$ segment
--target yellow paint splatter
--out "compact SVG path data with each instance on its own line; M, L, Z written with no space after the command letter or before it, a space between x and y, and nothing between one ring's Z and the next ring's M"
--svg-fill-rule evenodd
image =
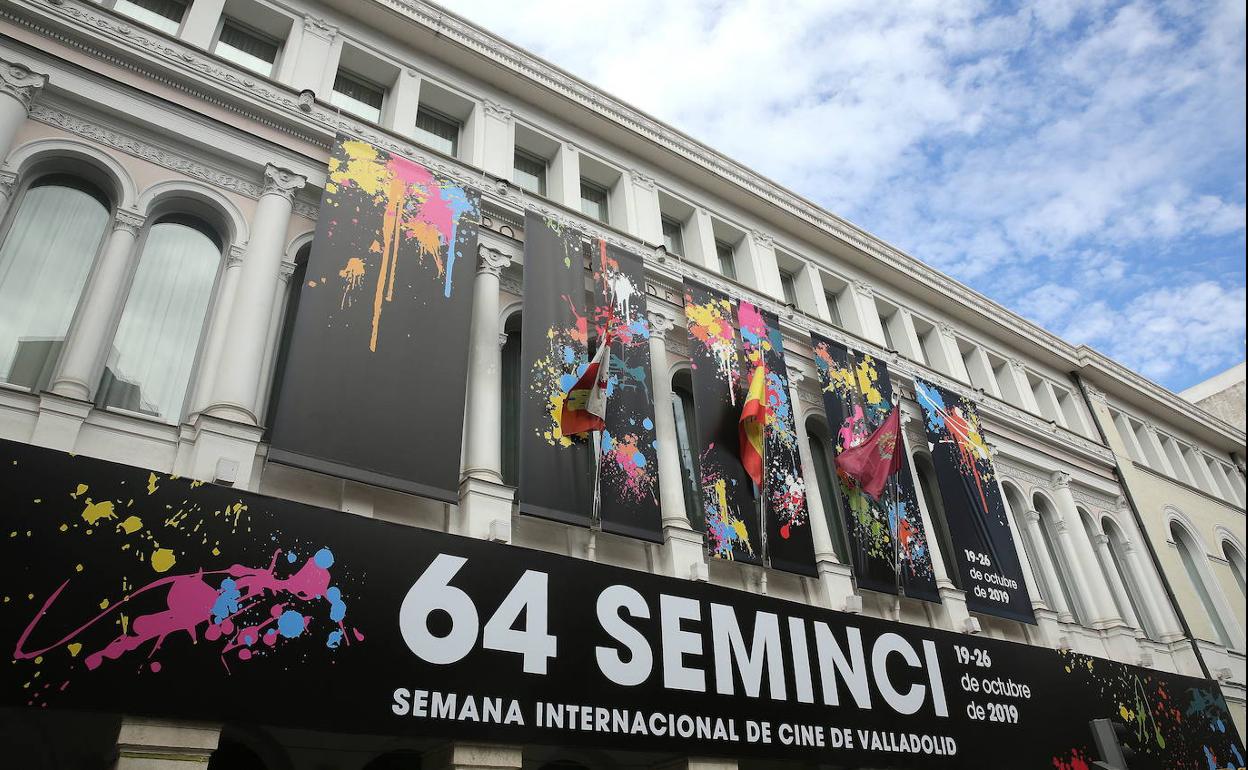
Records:
M159 548L153 552L150 559L152 568L157 572L163 573L170 569L176 562L176 557L173 551L167 548Z
M80 652L82 648L82 644L74 642L67 645L67 650L73 657L77 657Z
M147 486L147 491L149 495L153 494L157 491L158 487L157 483L158 479L157 475L154 472L149 474L149 478Z
M78 572L82 572L84 568L83 564L80 563L75 566L75 571Z
M107 599L103 599L100 603L100 605L99 605L101 609L106 609L109 605L109 600Z
M124 532L126 534L132 534L142 528L143 525L141 519L137 516L131 515L119 524L117 526L118 531Z
M76 492L70 494L71 498L76 499L87 492L89 487L85 484L80 483L77 487Z
M214 547L211 552L213 556L219 556L220 552L218 548Z
M111 519L116 518L113 502L105 500L98 503L88 502L82 514L82 518L89 524L94 525L101 519Z
M69 525L65 524L61 524L59 528L60 531L63 532L67 531Z
M36 656L33 662L37 665L42 663L43 661L43 657L41 656Z

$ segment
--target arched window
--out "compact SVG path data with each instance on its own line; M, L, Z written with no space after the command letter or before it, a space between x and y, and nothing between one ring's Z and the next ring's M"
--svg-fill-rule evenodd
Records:
M295 265L288 284L288 293L273 362L273 375L270 383L269 392L264 414L266 433L271 432L273 420L276 414L279 393L286 369L293 332L303 288L311 246L310 242L299 249L295 258Z
M512 486L518 486L519 470L520 426L522 392L521 359L521 339L522 317L519 312L507 317L504 327L506 338L501 355L502 400L501 425L501 458L503 483Z
M1103 517L1102 528L1107 538L1108 549L1115 569L1127 591L1129 601L1142 630L1150 639L1158 639L1157 619L1152 617L1143 599L1144 591L1141 577L1135 573L1127 554L1127 540L1118 525L1109 517Z
M1044 547L1042 543L1035 543L1025 517L1029 508L1022 493L1011 483L1003 482L1002 486L1007 509L1013 521L1015 529L1019 534L1031 571L1031 585L1050 608L1055 608L1053 597L1061 589L1049 585L1044 578L1039 549Z
M109 199L97 188L70 175L56 174L39 177L22 196L0 247L0 380L41 391L48 384L84 286L102 242L110 217Z
M955 565L952 541L949 531L942 497L940 493L935 470L929 457L916 451L913 458L918 477L919 491L923 496L940 549L942 562L949 578L956 586L961 587L961 576Z
M813 417L806 422L806 427L816 480L824 508L824 514L837 558L843 564L847 564L849 559L849 550L845 522L841 513L839 483L835 482L835 468L830 445L826 436L825 420Z
M1093 547L1093 553L1098 565L1100 576L1112 597L1119 618L1123 619L1129 626L1138 623L1134 608L1131 604L1129 597L1119 595L1113 579L1115 568L1111 558L1108 563L1105 558L1106 550L1098 547L1098 531L1090 514L1082 508L1077 508L1082 526L1089 542ZM1116 575L1121 579L1121 574ZM1123 584L1125 589L1125 580Z
M688 371L682 370L674 375L672 383L672 407L675 420L686 512L691 527L700 533L705 527L705 521L700 502L699 487L699 473L697 449L698 436L697 432L691 378Z
M180 421L223 249L217 234L200 219L177 214L160 217L147 230L141 255L109 354L97 400L99 405L148 414L173 425Z
M1170 527L1170 533L1190 582L1202 605L1219 642L1225 647L1229 648L1233 647L1231 638L1200 568L1201 563L1208 558L1204 551L1181 525L1172 521Z
M1090 616L1086 608L1084 596L1078 592L1071 565L1076 555L1059 546L1061 541L1057 529L1058 516L1052 506L1044 496L1038 494L1032 499L1035 509L1040 515L1040 532L1054 568L1061 592L1067 606L1077 622L1085 624Z
M1245 559L1243 553L1237 549L1235 545L1229 540L1223 540L1222 543L1223 554L1231 568L1240 589L1241 595L1245 594Z

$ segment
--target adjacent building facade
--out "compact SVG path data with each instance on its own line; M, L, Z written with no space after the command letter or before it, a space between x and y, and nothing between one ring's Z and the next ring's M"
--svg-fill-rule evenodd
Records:
M364 516L485 539L907 623L1086 654L1219 681L1242 736L1245 729L1245 432L1234 426L1087 348L1071 345L769 180L462 19L420 0L5 0L0 15L0 437L205 480ZM453 505L266 462L270 403L312 241L330 146L340 132L405 155L484 193L459 503ZM524 211L558 214L587 232L645 256L655 395L659 455L664 541L660 546L514 514ZM748 570L706 558L692 505L689 374L681 283L687 277L748 299L781 317L812 514L818 578ZM942 603L918 602L856 589L831 485L833 450L809 343L812 330L886 360L905 399L903 418ZM167 720L39 716L8 710L6 735L49 768L73 755L65 734L118 752L124 768L218 755L213 767L340 768L738 767L735 760L353 736L248 725L200 725ZM1038 624L1033 626L970 613L958 586L913 381L917 377L974 397L989 437Z

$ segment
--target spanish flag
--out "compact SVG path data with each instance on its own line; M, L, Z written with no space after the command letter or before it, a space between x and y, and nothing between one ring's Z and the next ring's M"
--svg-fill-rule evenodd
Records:
M760 363L753 370L739 420L739 437L741 462L749 476L757 487L762 488L763 480L763 467L764 433L767 404L765 367Z
M603 334L597 352L582 375L567 393L560 414L560 429L563 435L571 436L605 429L605 421L610 359L610 334Z

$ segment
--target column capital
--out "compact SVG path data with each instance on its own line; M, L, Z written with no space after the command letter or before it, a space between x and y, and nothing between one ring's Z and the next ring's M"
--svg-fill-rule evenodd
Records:
M146 219L145 215L133 210L123 209L118 209L115 215L112 229L124 231L136 236L143 226Z
M676 327L678 319L669 312L661 309L649 309L647 312L647 317L649 324L649 329L652 336L662 340L666 338L667 333Z
M227 270L240 266L243 262L245 251L245 246L240 244L233 244L228 248L227 264L226 266Z
M333 40L338 35L338 29L335 25L329 24L325 19L308 14L304 16L304 31L309 34L320 39L328 42Z
M807 374L805 370L795 365L790 364L786 364L789 384L791 388L795 389L799 388L800 384L807 378Z
M937 329L942 336L953 338L956 334L954 327L948 321L939 321L937 324Z
M48 76L34 72L23 64L0 59L0 92L7 94L22 103L26 110L30 109L31 103L37 91L45 86L48 80Z
M636 169L631 169L630 173L635 183L642 188L649 190L653 190L657 189L657 183L652 177Z
M484 244L479 244L478 249L479 264L478 269L479 274L485 273L497 277L512 261L510 256L497 249L488 246Z
M1066 533L1068 530L1068 523L1064 517L1054 520L1054 526L1058 533Z
M1086 381L1088 380L1083 380L1084 388L1089 398L1090 399L1102 403L1107 403L1107 396L1103 391Z
M498 335L498 343L500 350L504 347L508 340L510 335L505 332L500 332Z
M1118 495L1115 500L1116 510L1121 511L1127 511L1129 506L1127 499L1124 495Z
M16 185L18 177L15 172L5 171L0 171L0 196L7 197L11 195Z
M1107 535L1103 532L1097 532L1093 537L1094 543L1099 547L1107 547L1109 539Z
M289 201L293 201L293 194L307 183L303 176L286 169L270 164L266 164L264 172L264 185L261 195L277 194L283 197Z
M1039 524L1041 518L1041 514L1036 510L1032 509L1025 512L1025 517L1028 522L1032 523Z
M1017 370L1021 370L1025 369L1025 365L1020 359L1012 357L1008 359L1008 363L1011 368Z
M482 105L485 111L486 115L507 122L511 121L513 117L513 111L499 103L489 99L482 99Z
M1051 482L1056 488L1063 489L1068 489L1071 481L1071 475L1063 471L1056 471L1051 474L1050 478Z
M860 279L854 279L852 283L856 292L865 297L874 297L875 291L873 286L867 281Z
M299 266L294 262L283 260L279 266L279 280L284 284L288 284Z
M752 230L751 235L757 245L764 248L772 248L774 245L774 239L769 235L759 230Z
M1133 541L1124 538L1121 542L1122 542L1122 547L1124 552L1129 555L1134 553L1136 549Z

